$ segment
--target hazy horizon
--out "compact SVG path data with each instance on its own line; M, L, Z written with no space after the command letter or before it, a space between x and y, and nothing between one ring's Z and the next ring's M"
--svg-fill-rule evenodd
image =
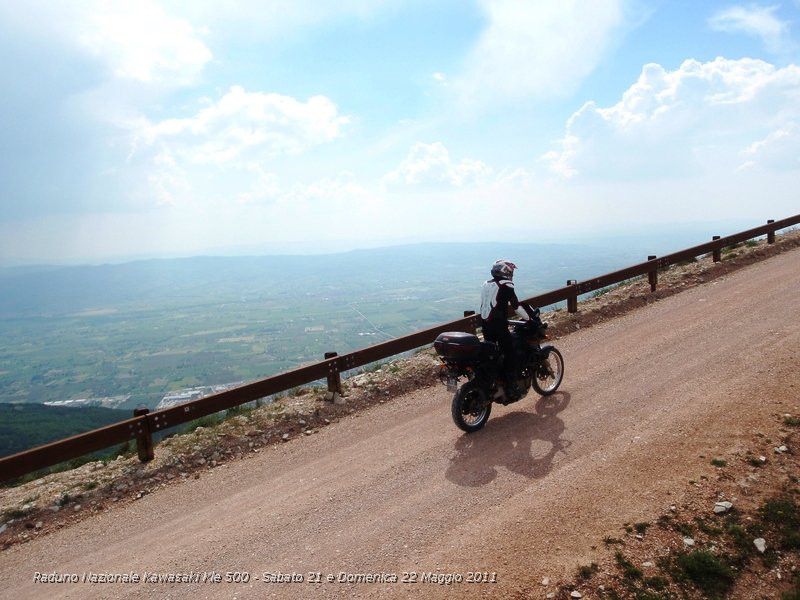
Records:
M234 245L201 249L191 253L162 253L95 257L64 257L60 260L28 257L11 259L0 255L0 268L50 266L85 266L111 264L122 264L135 261L202 257L325 256L359 251L431 244L498 244L502 243L523 244L581 244L611 246L631 239L652 240L658 247L658 251L683 249L687 244L695 245L709 240L711 235L726 235L764 224L750 219L730 219L714 221L655 223L641 226L635 230L610 228L582 231L570 231L560 234L556 231L534 234L535 239L525 239L521 234L512 232L507 240L493 239L478 239L455 235L446 240L424 239L354 240L313 244L309 242L288 242L280 244L253 244L245 246ZM789 214L769 218L784 219ZM674 240L674 247L668 245L670 240Z

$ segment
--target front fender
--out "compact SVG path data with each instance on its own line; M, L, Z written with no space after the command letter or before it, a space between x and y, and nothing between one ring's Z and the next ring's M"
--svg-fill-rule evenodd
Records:
M547 344L540 347L539 354L543 357L547 357L549 354L554 348L554 346L550 344Z

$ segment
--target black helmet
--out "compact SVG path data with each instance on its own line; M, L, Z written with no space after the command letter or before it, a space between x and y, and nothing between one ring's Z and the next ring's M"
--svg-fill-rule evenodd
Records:
M491 275L496 278L512 280L514 271L517 267L514 263L506 259L499 259L491 266Z

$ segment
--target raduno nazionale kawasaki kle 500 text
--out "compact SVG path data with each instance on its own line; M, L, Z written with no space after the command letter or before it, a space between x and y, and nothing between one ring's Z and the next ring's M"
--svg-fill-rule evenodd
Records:
M450 391L455 391L451 406L453 422L462 430L469 433L481 429L489 418L493 401L505 405L524 399L531 387L543 396L552 395L561 384L564 372L564 361L560 351L551 345L540 345L546 337L547 324L542 322L537 308L532 319L525 321L510 320L517 367L516 386L521 394L512 398L506 393L503 368L503 358L497 343L483 341L474 334L463 332L446 332L439 335L434 342L434 348L443 362L440 372L440 378ZM458 382L461 377L468 379L459 387Z

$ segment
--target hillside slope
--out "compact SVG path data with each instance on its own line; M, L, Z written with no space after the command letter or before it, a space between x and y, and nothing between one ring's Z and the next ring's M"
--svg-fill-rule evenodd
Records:
M43 444L68 437L88 430L97 428L129 418L129 412L100 407L63 407L34 404L8 404L0 403L0 457L10 455Z
M8 594L20 598L42 597L44 584L33 583L33 571L83 573L246 571L259 578L265 571L340 573L465 573L476 570L496 573L496 583L440 585L433 583L268 583L252 580L246 584L158 583L48 586L48 597L151 597L155 595L215 597L381 596L438 595L482 596L513 595L546 576L560 577L591 558L601 537L615 533L620 522L653 519L681 495L687 479L711 468L700 455L734 453L750 442L754 428L778 413L798 411L800 344L800 250L794 250L624 316L562 338L558 343L566 358L566 377L561 392L549 399L527 398L506 408L498 407L484 431L465 436L449 422L449 394L441 387L421 389L361 414L356 413L306 438L284 444L153 493L117 509L3 552L0 575Z

